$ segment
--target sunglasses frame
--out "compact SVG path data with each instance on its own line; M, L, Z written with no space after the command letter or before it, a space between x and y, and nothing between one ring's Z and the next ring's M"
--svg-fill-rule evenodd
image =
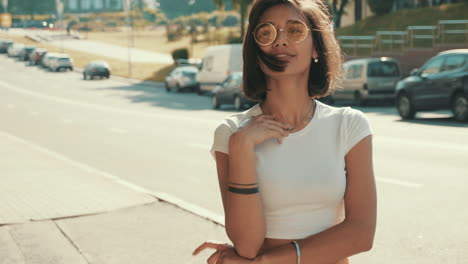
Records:
M299 22L304 25L304 26L307 30L307 32L302 40L295 42L296 44L301 42L305 40L310 30L306 23L300 20L292 20L287 23L285 28L282 28L278 29L271 23L266 23L258 24L253 31L252 34L256 43L262 46L266 46L271 44L274 43L278 36L278 32L282 31L286 28L289 23L298 22ZM275 35L274 39L270 43L264 44L259 43L255 35L255 33L258 27L264 25L271 25L275 30ZM287 37L287 34L286 37L289 40Z

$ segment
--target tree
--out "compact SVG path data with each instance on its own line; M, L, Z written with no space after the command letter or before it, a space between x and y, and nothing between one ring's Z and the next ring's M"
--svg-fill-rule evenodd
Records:
M32 20L34 19L34 14L51 14L56 13L55 0L43 0L39 1L25 0L9 0L8 7L9 11L14 14L19 14L30 15Z
M392 9L393 8L394 0L368 0L368 4L370 8L373 13L379 16L382 15L389 13Z
M241 29L241 38L243 38L245 31L245 19L247 12L248 7L252 2L252 0L231 0L232 5L234 9L238 10L240 13L241 19L240 23ZM217 7L218 9L223 10L224 10L225 4L224 5L224 0L213 0L213 2Z
M345 8L348 4L351 1L349 0L334 0L330 3L331 2L327 1L327 5L329 6L331 13L332 14L335 28L339 28L341 25L341 20L342 16L345 12Z

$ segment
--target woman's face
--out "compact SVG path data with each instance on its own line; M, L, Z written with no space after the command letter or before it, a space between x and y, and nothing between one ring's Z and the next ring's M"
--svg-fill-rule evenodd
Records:
M294 43L286 38L286 31L277 31L277 35L274 42L265 46L257 44L261 51L280 60L288 61L284 72L280 72L272 71L259 60L259 64L262 71L268 76L273 78L287 75L308 74L312 59L317 57L313 50L313 44L310 30L307 34L307 37L302 41L298 43ZM266 10L260 18L258 24L267 23L273 24L277 30L285 27L288 21L293 20L298 20L304 22L309 27L307 22L303 19L297 11L290 6L281 4L272 7ZM289 54L285 57L280 54Z

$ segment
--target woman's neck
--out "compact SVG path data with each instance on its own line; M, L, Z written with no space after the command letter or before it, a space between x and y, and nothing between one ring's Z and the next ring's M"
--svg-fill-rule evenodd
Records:
M311 104L311 99L308 94L308 84L306 78L300 79L290 76L286 77L278 78L267 78L267 87L269 88L266 99L261 105L263 113L268 114L277 114L280 121L287 123L294 127L299 127L310 112Z

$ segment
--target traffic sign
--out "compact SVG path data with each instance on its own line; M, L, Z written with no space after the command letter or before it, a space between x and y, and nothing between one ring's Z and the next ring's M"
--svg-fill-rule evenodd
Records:
M1 26L5 28L8 28L12 26L12 15L9 13L2 13L0 16Z

